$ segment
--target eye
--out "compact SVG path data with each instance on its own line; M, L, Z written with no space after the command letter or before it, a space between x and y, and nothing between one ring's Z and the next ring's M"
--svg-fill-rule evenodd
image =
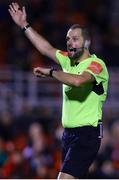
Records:
M74 37L73 40L76 41L80 39L78 37Z

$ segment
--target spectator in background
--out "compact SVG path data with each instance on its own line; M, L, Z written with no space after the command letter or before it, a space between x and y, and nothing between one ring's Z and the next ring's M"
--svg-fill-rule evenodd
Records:
M51 169L53 169L53 157L51 155L50 149L51 148L47 147L46 138L44 133L43 128L39 123L35 122L31 124L29 128L29 140L30 140L28 145L24 148L23 153L25 159L27 159L34 172L36 172L37 176L37 178L49 178L51 177L49 171Z
M39 67L34 69L34 74L39 77L46 77L50 76L55 78L63 84L63 107L62 124L65 129L63 134L62 143L63 150L62 153L62 157L63 163L59 174L57 179L86 178L89 167L95 159L99 149L102 136L102 105L106 99L108 83L108 72L104 62L95 55L91 55L89 51L90 41L90 37L88 31L83 27L77 24L71 26L67 34L67 53L56 49L33 29L28 23L26 19L26 12L24 6L21 10L17 3L12 3L9 7L9 12L12 18L16 24L22 28L26 35L33 44L42 54L47 56L54 60L56 63L61 65L63 71L60 71L53 68L43 68Z

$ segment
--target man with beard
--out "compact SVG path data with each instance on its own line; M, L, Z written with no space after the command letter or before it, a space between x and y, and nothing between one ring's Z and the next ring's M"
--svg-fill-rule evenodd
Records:
M50 76L56 79L63 84L63 97L62 120L62 124L64 128L64 131L62 139L62 158L63 162L58 177L60 179L86 178L88 170L91 164L95 159L99 149L102 135L102 106L106 98L107 93L108 81L108 72L104 62L95 55L91 55L89 51L90 41L89 33L86 29L81 27L77 24L71 26L67 33L66 40L67 38L67 52L62 51L54 48L49 42L36 32L29 24L26 19L26 12L24 6L21 10L17 3L12 3L9 7L9 12L12 18L17 25L23 30L25 34L32 43L38 50L41 53L51 58L62 67L62 71L54 68L44 68L40 67L34 68L34 74L39 77L46 77Z

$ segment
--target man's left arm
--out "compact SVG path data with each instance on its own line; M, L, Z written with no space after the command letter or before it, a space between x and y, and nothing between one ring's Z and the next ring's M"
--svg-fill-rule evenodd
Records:
M53 77L62 83L70 86L79 87L81 85L86 83L95 81L95 79L89 72L85 72L85 71L80 75L73 74L62 72L64 71L60 71L58 70L57 72L57 70L45 68L37 67L38 68L34 68L34 74L38 77L44 77L51 76Z

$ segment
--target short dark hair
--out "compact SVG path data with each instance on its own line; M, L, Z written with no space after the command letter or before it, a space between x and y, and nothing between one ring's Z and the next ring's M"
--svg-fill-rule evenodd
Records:
M70 28L71 30L76 29L78 28L82 30L82 35L84 38L84 40L90 40L90 34L88 28L80 25L81 24L73 24Z

